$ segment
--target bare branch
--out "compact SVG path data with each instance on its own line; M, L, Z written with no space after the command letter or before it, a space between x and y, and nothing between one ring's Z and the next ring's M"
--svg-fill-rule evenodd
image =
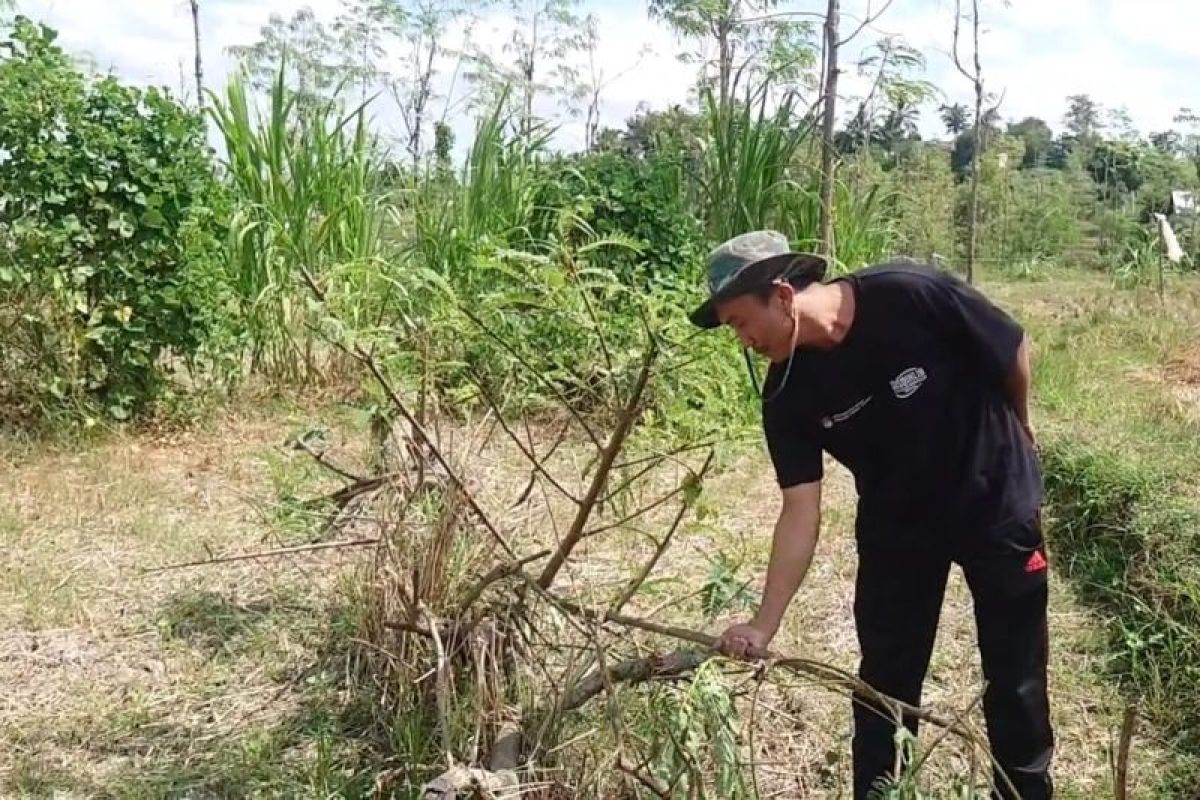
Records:
M627 659L614 665L607 670L599 669L594 670L572 688L562 701L560 708L564 711L576 710L604 690L606 681L613 683L640 683L657 677L676 676L690 672L713 656L696 650L681 650L669 654Z
M383 373L375 357L356 343L352 349L335 340L330 340L333 345L366 366L379 386L383 389L395 409L403 416L410 427L437 461L478 520L510 557L516 558L515 551L486 515L433 440L412 413ZM325 294L308 269L301 265L299 269L301 276L319 301L325 302Z
M526 359L502 337L495 333L475 315L460 304L458 309L473 322L486 334L495 341L521 364L525 369L554 394L564 408L577 422L599 450L604 448L597 436L586 423L570 401L554 383L546 378L543 370L539 370Z
M1136 705L1130 704L1125 710L1119 741L1115 780L1115 800L1128 800L1128 769L1133 737L1136 727L1138 710Z
M883 7L872 16L868 4L868 10L866 18L864 18L856 29L847 37L838 42L839 47L847 44L853 41L864 29L878 20L890 7L894 0L885 0ZM842 14L842 16L850 16Z
M530 563L541 559L551 554L551 551L547 549L521 559L517 561L495 566L478 581L467 593L460 605L461 610L469 609L482 595L487 588L498 581L517 573Z
M657 346L652 340L647 349L640 374L616 426L602 452L600 461L588 490L572 523L561 543L538 579L537 584L543 589L548 589L571 552L582 538L585 527L608 479L613 464L632 428L634 420L639 411L641 403L657 353Z
M308 552L338 549L378 544L381 539L375 538L313 544L275 549L271 550L220 557L142 569L144 574L184 569L194 567L284 556Z
M661 506L685 490L686 483L682 483L671 491L637 510L616 521L585 531L580 538L589 538L619 528Z
M318 452L312 449L305 440L303 435L296 437L295 446L313 458L319 465L343 478L351 481L357 484L365 483L369 479L353 474L346 470L327 460L325 452Z
M658 543L655 552L612 605L609 613L614 614L619 612L637 592L647 579L670 544L674 534L692 504L692 498L686 496L674 520L666 533ZM698 482L703 480L711 465L715 454L710 451L707 459L699 472L688 478Z
M455 762L452 751L449 721L449 696L450 687L446 654L436 621L423 602L420 602L420 609L425 619L436 650L437 660L435 683L435 694L444 756L448 764L453 765Z
M631 766L622 758L618 758L616 765L618 770L632 778L653 794L663 800L670 800L671 787L652 775L647 774L644 770Z
M559 483L550 472L546 470L536 453L530 451L515 432L508 425L497 403L472 369L467 371L468 375L472 383L476 386L494 414L499 425L514 443L529 462L537 473L541 474L554 488L573 503L579 505L581 501Z

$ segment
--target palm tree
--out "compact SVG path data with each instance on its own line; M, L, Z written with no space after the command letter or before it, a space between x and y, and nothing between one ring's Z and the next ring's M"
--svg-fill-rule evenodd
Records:
M957 136L964 132L970 126L968 109L964 104L956 103L952 105L942 105L939 110L943 122L950 135Z

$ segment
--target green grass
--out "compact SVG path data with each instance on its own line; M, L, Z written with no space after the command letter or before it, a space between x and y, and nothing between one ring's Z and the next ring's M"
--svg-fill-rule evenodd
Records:
M1105 668L1131 701L1136 701L1173 758L1170 770L1160 778L1160 796L1175 796L1200 781L1200 684L1200 495L1195 466L1200 463L1200 408L1171 400L1172 384L1162 378L1164 364L1200 333L1200 320L1192 300L1193 284L1182 285L1182 296L1163 310L1145 296L1110 292L1096 282L1093 294L1076 310L1074 318L1052 324L1030 320L1035 349L1035 387L1046 484L1051 558L1070 580L1080 598L1107 620L1109 658Z

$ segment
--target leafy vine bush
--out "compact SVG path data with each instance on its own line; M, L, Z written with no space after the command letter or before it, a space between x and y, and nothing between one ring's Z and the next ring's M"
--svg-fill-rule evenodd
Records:
M206 146L201 120L160 90L127 87L111 77L95 78L83 74L55 42L55 31L18 16L0 47L0 376L0 415L12 423L30 423L66 408L95 408L118 420L132 416L160 393L169 370L192 361L215 326L222 299L219 234L222 229L223 199Z
M679 157L655 154L639 159L612 151L562 158L550 166L545 180L541 183L537 204L542 216L534 227L552 235L562 208L570 209L596 236L626 238L635 246L606 253L606 266L630 286L694 283L705 253L704 232L697 215L689 210L680 186L684 177Z

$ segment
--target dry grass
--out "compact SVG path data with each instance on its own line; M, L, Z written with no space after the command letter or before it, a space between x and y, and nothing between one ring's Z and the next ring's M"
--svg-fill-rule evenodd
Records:
M287 436L329 416L324 410L258 410L168 438L121 437L79 454L57 453L10 463L0 479L0 539L5 579L0 591L0 678L7 688L0 706L0 794L29 796L304 795L362 792L369 786L373 765L356 760L355 699L340 694L338 580L365 557L352 551L142 576L140 568L218 553L266 548L313 535L311 523L295 500L332 485L304 456L284 447ZM708 481L699 519L690 519L631 606L629 612L716 632L740 613L734 609L708 620L698 593L719 561L754 588L760 585L778 501L764 455L737 447L720 455L727 467ZM1052 698L1059 744L1055 773L1065 796L1110 796L1109 753L1120 719L1123 701L1100 677L1106 658L1100 626L1052 572ZM850 715L848 700L819 687L764 690L752 719L763 795L848 796ZM776 643L778 650L853 669L858 655L851 608L855 562L852 534L853 490L846 476L831 463L823 536L816 561ZM519 504L531 474L517 450L496 431L469 461L474 493L526 553L558 538L571 507L548 489ZM941 710L959 710L974 700L980 682L969 596L957 570L952 578L927 686L926 701ZM561 578L564 588L582 601L612 597L654 547L642 532L630 529L584 541ZM1151 784L1163 754L1141 739L1134 749L1133 796ZM584 474L583 448L563 446L551 461L555 475ZM343 422L330 436L335 451L355 453L361 434ZM950 747L931 761L931 778L965 771ZM1039 310L1056 323L1084 316L1067 302ZM665 468L642 501L675 484L684 472ZM674 509L669 505L642 522L655 531ZM1062 296L1084 298L1097 287L1083 284ZM534 436L544 450L551 437L544 428ZM448 451L463 452L462 432ZM367 778L341 773L358 765ZM752 723L747 706L740 723Z

